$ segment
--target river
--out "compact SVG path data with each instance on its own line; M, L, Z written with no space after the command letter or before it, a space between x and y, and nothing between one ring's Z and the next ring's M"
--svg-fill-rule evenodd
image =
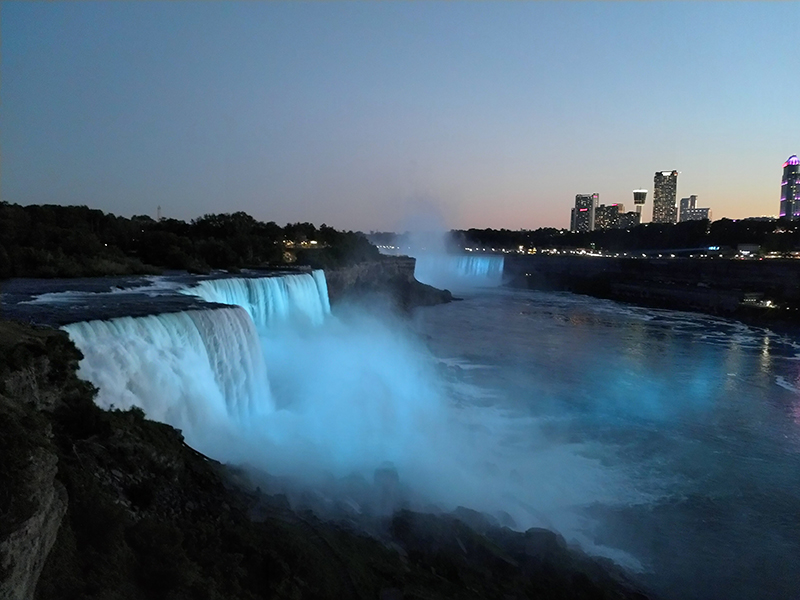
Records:
M618 549L630 557L616 555L665 597L707 599L800 598L800 346L795 338L704 315L639 308L567 293L485 289L466 294L464 301L417 311L413 328L426 339L432 352L450 366L447 373L454 387L470 386L463 396L504 410L527 425L497 442L514 448L511 454L542 453L554 463L527 486L542 488L541 516L586 546ZM560 498L571 520L554 511Z
M5 291L6 309L26 315L106 315L110 301L137 305L137 316L77 323L65 327L85 355L79 374L99 386L98 404L107 408L141 406L150 417L180 427L190 445L219 460L248 465L311 488L318 502L365 518L399 506L438 511L462 505L486 512L502 524L520 529L536 526L558 530L568 542L619 562L664 598L744 600L799 597L800 564L800 344L794 337L702 315L639 308L577 295L473 286L460 293L464 300L416 310L410 320L353 304L329 307L323 273L271 278L209 280L194 287L191 279L152 278L118 282L110 289L79 282L63 293L48 285L38 293L26 282L24 294ZM396 472L398 484L390 500L374 493L388 469ZM162 315L144 305L158 300L169 312ZM497 281L498 269L485 269L478 275Z

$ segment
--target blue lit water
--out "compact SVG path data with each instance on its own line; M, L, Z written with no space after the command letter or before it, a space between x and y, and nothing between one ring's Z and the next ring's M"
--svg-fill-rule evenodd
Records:
M603 465L596 501L569 494L571 483L588 476L571 461L565 462L559 484L571 509L587 518L579 524L590 543L620 550L639 561L643 579L668 598L712 599L800 598L800 345L795 337L703 315L638 308L571 294L485 288L460 302L418 310L413 326L441 360L453 389L464 389L464 404L482 403L505 409L527 424L510 443L534 455L565 447ZM552 495L553 479L541 479L542 492Z
M500 255L469 254L463 255L421 253L416 256L415 277L418 281L441 288L454 289L469 289L478 286L483 287L498 286L502 283L504 263L504 257Z
M340 500L356 514L369 514L373 469L389 461L398 469L402 490L397 501L418 509L428 506L449 510L460 504L484 511L520 529L538 525L560 531L566 539L636 570L643 581L668 599L800 598L800 345L798 338L703 315L644 309L576 295L476 287L489 282L474 273L464 301L416 310L411 322L351 306L336 306L329 315L323 274L244 284L228 279L191 288L150 281L128 301L125 289L10 294L28 315L58 322L52 315L61 306L106 319L109 305L141 316L74 324L66 327L86 356L79 372L99 387L99 405L142 406L150 417L179 426L191 445L220 460L250 465L315 487L316 496L333 505ZM204 305L184 294L190 290L206 299L236 306ZM342 484L357 480L357 490Z

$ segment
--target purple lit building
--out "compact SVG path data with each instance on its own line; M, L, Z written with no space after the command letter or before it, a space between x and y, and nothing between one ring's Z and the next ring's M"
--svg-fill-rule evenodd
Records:
M779 216L785 218L792 219L796 219L800 218L800 160L797 155L791 155L783 165L783 175L781 187L781 195Z

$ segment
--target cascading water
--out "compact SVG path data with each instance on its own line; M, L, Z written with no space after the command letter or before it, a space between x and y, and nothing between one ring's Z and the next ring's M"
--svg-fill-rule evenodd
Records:
M242 306L79 323L64 327L85 355L79 374L99 387L98 403L105 408L141 406L149 416L182 429L188 443L217 460L253 466L274 476L257 480L267 493L286 493L291 501L335 517L384 514L397 507L452 509L459 505L490 513L513 528L548 527L587 549L639 570L669 597L693 599L791 598L800 587L798 513L800 414L797 338L708 317L634 308L569 294L491 289L476 293L466 301L418 311L412 321L398 322L344 305L314 328L294 324L328 312L322 272L305 276L292 301L314 309L289 307L282 311L250 299L267 296L268 281L208 281L193 293ZM386 496L374 471L390 460L399 476L388 488L396 496Z
M317 270L309 274L297 274L273 277L251 278L233 278L208 280L181 291L185 294L198 296L209 302L240 306L246 310L258 329L268 328L280 322L304 320L315 325L321 324L330 311L326 279L323 271Z
M136 406L142 408L150 418L180 427L195 427L223 420L243 420L255 414L270 413L273 407L263 354L253 322L245 310L238 307L162 314L136 318L128 317L74 323L63 327L83 354L79 374L99 388L97 402L101 407L126 409Z
M209 280L182 292L234 306L139 317L77 323L64 327L84 355L79 374L99 387L98 404L106 408L140 406L150 418L181 428L189 444L219 461L250 465L263 472L322 491L323 497L343 499L347 504L383 514L399 506L427 507L433 503L451 509L461 505L497 514L520 529L543 525L564 531L577 526L571 507L604 498L602 488L613 477L594 459L565 448L541 449L534 453L516 448L520 428L533 425L487 404L470 387L444 378L429 350L405 330L409 326L344 305L335 317L330 317L324 272L314 274ZM458 266L466 272L500 272L501 257L470 257ZM386 498L373 474L390 462L402 483ZM523 483L557 480L560 473L570 473L570 485L533 486Z
M208 450L203 440L216 437L216 430L235 430L251 425L275 409L260 335L282 323L308 323L319 326L330 312L327 285L323 270L311 273L259 278L239 278L208 280L179 292L231 307L158 314L139 318L128 317L74 323L63 327L84 355L79 374L99 388L97 402L103 409L141 407L149 418L168 423L185 431L190 443Z
M426 254L422 253L416 259L415 278L420 282L439 287L446 287L458 289L477 287L496 287L502 283L504 256L489 255L462 255Z

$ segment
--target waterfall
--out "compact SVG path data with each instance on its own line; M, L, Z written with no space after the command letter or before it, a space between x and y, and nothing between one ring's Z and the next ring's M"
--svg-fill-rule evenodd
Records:
M198 296L209 302L239 306L246 310L259 330L273 326L281 322L301 320L318 326L330 312L330 307L325 276L323 270L316 270L309 274L296 274L272 277L250 278L232 278L207 280L180 292Z
M97 404L102 407L126 409L136 406L142 408L149 418L181 428L243 421L255 415L272 412L273 406L263 353L253 321L243 308L232 307L210 310L197 310L140 317L128 317L80 322L63 326L84 356L79 368L79 376L98 387Z
M159 314L139 318L129 317L73 323L64 327L83 355L79 375L99 388L97 404L105 409L141 407L148 417L184 429L200 430L207 426L247 422L274 409L264 352L258 333L281 322L321 324L330 312L326 278L322 270L310 273L258 278L236 278L207 280L180 292L230 307Z
M415 277L418 281L439 287L448 287L461 288L499 286L502 282L504 256L488 255L463 255L421 254L416 258Z

